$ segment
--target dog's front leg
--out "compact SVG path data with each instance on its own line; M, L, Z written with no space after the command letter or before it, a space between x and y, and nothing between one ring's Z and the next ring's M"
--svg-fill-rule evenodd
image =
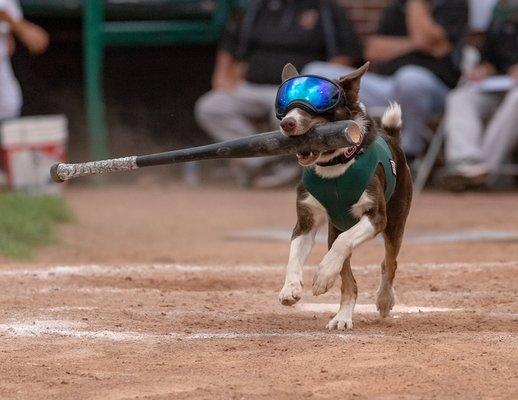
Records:
M336 330L352 329L353 327L352 316L357 297L357 285L351 269L350 258L345 260L345 261L341 270L340 274L342 278L341 293L341 298L339 310L335 316L331 319L327 325L328 330L338 329Z
M303 189L299 187L297 202L297 223L293 231L290 249L289 259L286 270L285 283L279 294L279 301L284 305L293 305L301 298L302 292L302 269L314 245L316 233L323 222L325 218L325 211L314 198Z
M353 249L368 240L374 237L380 230L376 228L368 215L363 215L358 223L347 231L340 234L335 241L328 252L324 257L315 275L313 282L313 294L318 295L322 294L332 287L341 270L345 260L351 256Z

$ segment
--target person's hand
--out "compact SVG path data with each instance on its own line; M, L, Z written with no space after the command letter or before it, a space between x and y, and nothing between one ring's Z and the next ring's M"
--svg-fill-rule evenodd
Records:
M246 70L246 65L242 63L236 63L231 64L228 68L217 69L214 74L212 80L212 85L213 89L228 92L232 92L243 82Z
M41 54L47 50L49 43L49 36L47 32L39 26L24 20L17 23L13 30L17 37L32 54Z
M226 76L214 76L212 80L212 86L214 90L218 90L227 92L231 92L237 87L240 82L236 79L234 77Z
M467 79L474 82L481 81L492 75L496 74L496 69L492 65L488 63L484 63L477 66L471 70L467 73Z
M330 59L328 63L335 64L340 66L344 66L349 67L352 65L351 59L349 57L342 55L338 56L336 56Z
M429 54L438 59L440 59L446 57L452 51L452 47L450 43L448 42L440 42L428 48L424 49L420 49L424 52Z
M518 64L513 64L508 70L508 74L517 82L518 82Z

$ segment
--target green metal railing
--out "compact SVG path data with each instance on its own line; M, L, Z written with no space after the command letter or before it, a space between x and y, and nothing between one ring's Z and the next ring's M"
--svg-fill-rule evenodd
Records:
M106 122L102 79L104 52L105 47L110 45L125 46L157 45L162 44L191 44L210 43L217 40L231 10L231 0L220 0L216 1L214 10L209 19L188 20L181 19L168 21L106 21L104 0L89 0L83 2L83 25L86 116L90 141L90 151L92 159L102 159L109 156L108 143L108 131Z
M20 0L25 13L29 18L41 17L48 18L83 18L85 94L85 102L87 126L90 140L90 156L95 159L105 158L109 155L108 142L108 131L105 115L103 88L103 77L104 51L107 46L133 46L175 44L194 44L211 43L217 40L233 6L243 7L247 4L247 0L152 0L148 1L74 0Z

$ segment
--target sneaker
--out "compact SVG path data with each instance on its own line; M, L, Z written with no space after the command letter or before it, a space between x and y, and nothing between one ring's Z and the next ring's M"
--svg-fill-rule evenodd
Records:
M479 188L486 186L490 171L488 167L484 163L478 162L461 162L461 163L451 166L445 168L438 178L440 186L453 191L462 191L470 189Z
M270 189L282 187L294 182L301 176L301 168L293 162L281 162L274 164L268 173L258 176L253 180L252 185L254 188L265 189Z

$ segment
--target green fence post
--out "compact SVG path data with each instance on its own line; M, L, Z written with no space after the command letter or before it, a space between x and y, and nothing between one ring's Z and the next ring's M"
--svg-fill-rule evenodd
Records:
M83 22L84 58L85 100L87 124L89 139L90 154L92 159L102 159L108 157L108 149L107 130L105 118L102 71L104 48L103 28L104 20L104 2L101 0L89 0L83 2Z

